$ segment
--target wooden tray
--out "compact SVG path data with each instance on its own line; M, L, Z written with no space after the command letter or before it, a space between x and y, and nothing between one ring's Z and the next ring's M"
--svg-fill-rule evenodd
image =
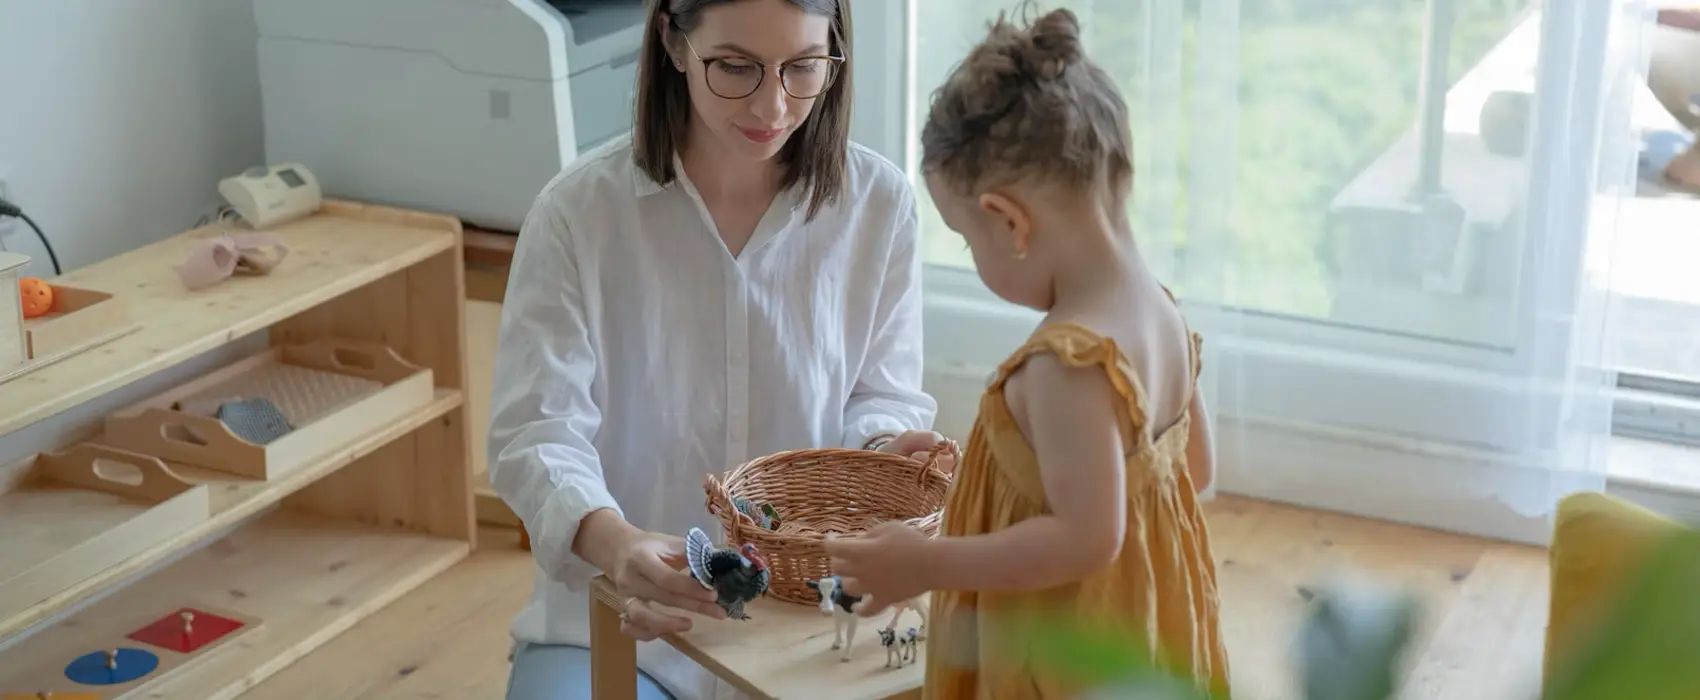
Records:
M30 360L41 361L85 350L115 336L115 332L134 325L127 302L123 298L104 292L54 284L53 308L44 316L23 321Z
M0 250L0 378L4 377L25 363L29 358L27 340L22 329L23 320L20 300L19 283L21 271L31 258L20 254Z
M210 517L209 486L188 483L155 458L85 442L60 452L39 454L34 460L0 469L0 567L0 619L10 617L95 574L159 544Z
M300 345L275 348L248 358L181 387L149 399L108 416L100 442L172 461L258 479L273 479L334 448L381 429L434 400L433 371L407 362L386 345L365 341L326 339ZM243 439L213 415L224 400L267 398L281 410L291 428L287 433L262 445Z
M22 321L23 362L8 367L0 360L0 383L87 351L140 329L141 325L132 318L128 303L121 297L105 292L53 284L55 297L52 309L46 315Z

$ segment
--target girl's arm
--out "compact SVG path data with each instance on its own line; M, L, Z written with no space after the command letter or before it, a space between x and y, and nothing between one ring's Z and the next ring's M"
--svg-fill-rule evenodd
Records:
M1010 383L1026 399L1022 408L1039 463L1042 483L1053 513L1024 521L995 533L965 537L943 537L928 541L934 566L926 568L931 590L1020 590L1044 588L1078 581L1115 560L1125 536L1126 491L1123 442L1117 419L1117 396L1100 367L1070 368L1049 354L1033 356Z

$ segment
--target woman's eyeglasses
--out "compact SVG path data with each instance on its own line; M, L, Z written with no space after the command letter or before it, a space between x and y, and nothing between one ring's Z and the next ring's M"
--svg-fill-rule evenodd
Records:
M684 34L679 33L692 52L704 65L706 83L711 92L724 99L741 99L756 93L771 69L777 67L782 89L794 99L809 99L820 96L831 87L845 58L841 56L812 56L795 58L774 66L743 57L725 57L703 58Z

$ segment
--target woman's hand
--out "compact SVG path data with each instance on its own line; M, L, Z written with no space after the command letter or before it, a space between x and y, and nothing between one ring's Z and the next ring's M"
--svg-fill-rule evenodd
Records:
M726 618L724 610L717 605L715 592L705 587L686 571L684 540L678 537L646 532L637 532L625 540L618 549L614 565L609 575L621 594L629 597L622 616L621 632L641 641L652 640L664 635L690 631L692 624L690 618L663 610L662 606L693 612L718 619Z
M903 433L879 446L876 451L906 456L924 463L928 458L928 452L936 448L950 445L952 442L939 433L932 431L911 430ZM956 457L951 451L939 454L938 467L948 474L953 472L956 466Z
M868 596L858 612L865 616L878 614L890 606L913 598L931 589L927 576L932 556L930 550L936 543L917 530L901 522L890 521L876 526L861 536L850 538L828 537L824 544L831 561L831 570L842 577L846 594Z

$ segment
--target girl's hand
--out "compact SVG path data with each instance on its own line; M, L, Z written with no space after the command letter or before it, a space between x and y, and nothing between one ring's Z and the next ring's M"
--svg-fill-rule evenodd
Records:
M928 452L935 448L941 448L953 442L936 432L912 430L903 433L879 446L876 451L906 456L924 463L928 458ZM938 467L946 473L953 473L956 466L956 456L949 451L939 455Z
M831 561L831 570L841 576L846 594L868 596L857 612L864 616L876 615L892 605L907 601L931 589L927 578L934 541L902 522L890 521L876 526L861 536L850 538L828 537L824 544Z
M629 597L622 611L621 632L643 642L665 635L689 631L692 625L689 618L665 610L660 606L693 612L721 620L726 614L716 603L716 593L702 586L685 570L684 542L682 538L654 533L643 532L626 540L618 550L617 562L609 576L621 593Z

